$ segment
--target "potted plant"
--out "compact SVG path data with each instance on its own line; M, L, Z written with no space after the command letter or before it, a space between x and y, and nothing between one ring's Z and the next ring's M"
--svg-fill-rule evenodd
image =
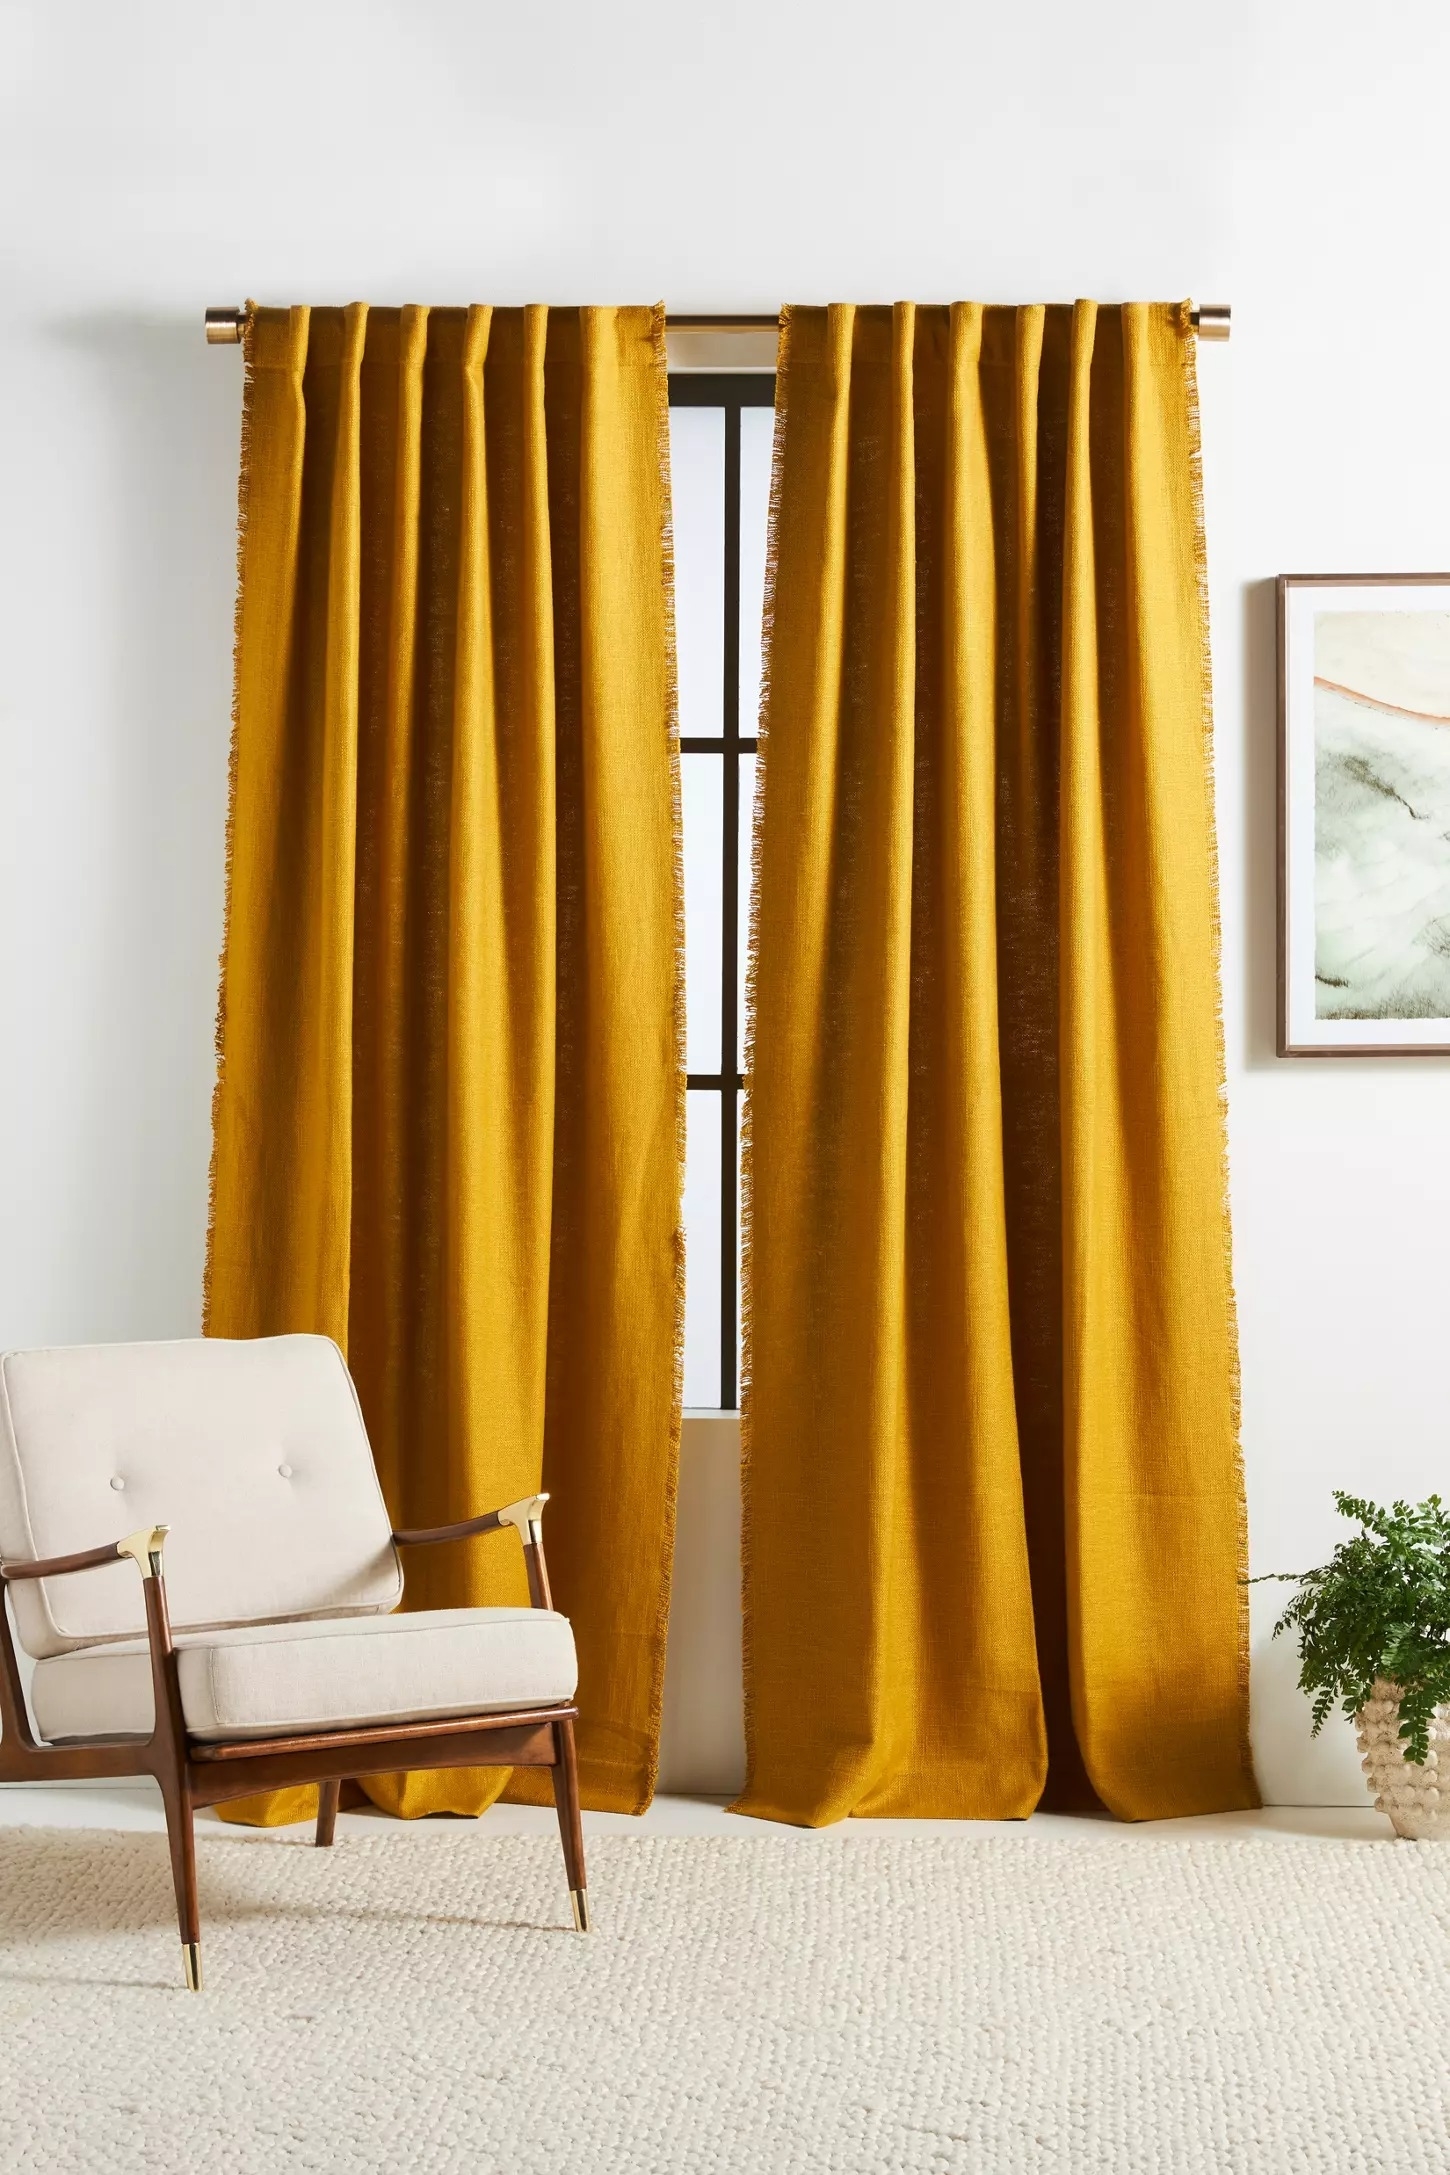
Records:
M1274 1636L1297 1631L1301 1658L1299 1685L1313 1699L1313 1733L1317 1735L1336 1704L1356 1722L1362 1764L1377 1809L1387 1813L1397 1835L1417 1840L1450 1839L1450 1518L1436 1494L1415 1507L1399 1500L1388 1509L1336 1490L1336 1508L1363 1530L1339 1545L1325 1565L1292 1577L1299 1591L1274 1628Z

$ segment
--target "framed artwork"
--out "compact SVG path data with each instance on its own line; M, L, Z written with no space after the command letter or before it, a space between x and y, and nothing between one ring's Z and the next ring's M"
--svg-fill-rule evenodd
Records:
M1279 689L1279 1049L1281 1056L1450 1055L1450 574L1283 576L1278 581Z

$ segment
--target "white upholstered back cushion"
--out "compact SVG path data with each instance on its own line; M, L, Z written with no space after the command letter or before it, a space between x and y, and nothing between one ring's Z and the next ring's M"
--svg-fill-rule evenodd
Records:
M398 1606L403 1579L354 1388L339 1349L326 1338L297 1335L247 1341L203 1340L13 1351L0 1357L0 1557L33 1559L91 1549L153 1522L172 1527L164 1558L173 1625L200 1628L295 1617L378 1613ZM141 1581L134 1563L119 1559L115 1567L9 1586L16 1626L25 1649L38 1658L145 1631Z

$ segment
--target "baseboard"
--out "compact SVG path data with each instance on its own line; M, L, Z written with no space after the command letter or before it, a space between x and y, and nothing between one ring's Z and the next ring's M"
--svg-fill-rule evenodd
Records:
M115 1791L152 1790L157 1786L147 1777L141 1776L108 1779L76 1778L0 1782L0 1792L36 1790L76 1790L103 1791L109 1795Z

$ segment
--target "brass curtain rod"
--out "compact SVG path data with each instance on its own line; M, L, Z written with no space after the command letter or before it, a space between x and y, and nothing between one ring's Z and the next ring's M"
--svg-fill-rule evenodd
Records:
M779 329L779 314L670 314L665 319L671 330L724 333ZM243 306L220 306L205 309L205 337L208 344L240 344L247 314ZM1204 304L1191 307L1191 323L1200 340L1227 341L1231 335L1231 307L1226 304Z

